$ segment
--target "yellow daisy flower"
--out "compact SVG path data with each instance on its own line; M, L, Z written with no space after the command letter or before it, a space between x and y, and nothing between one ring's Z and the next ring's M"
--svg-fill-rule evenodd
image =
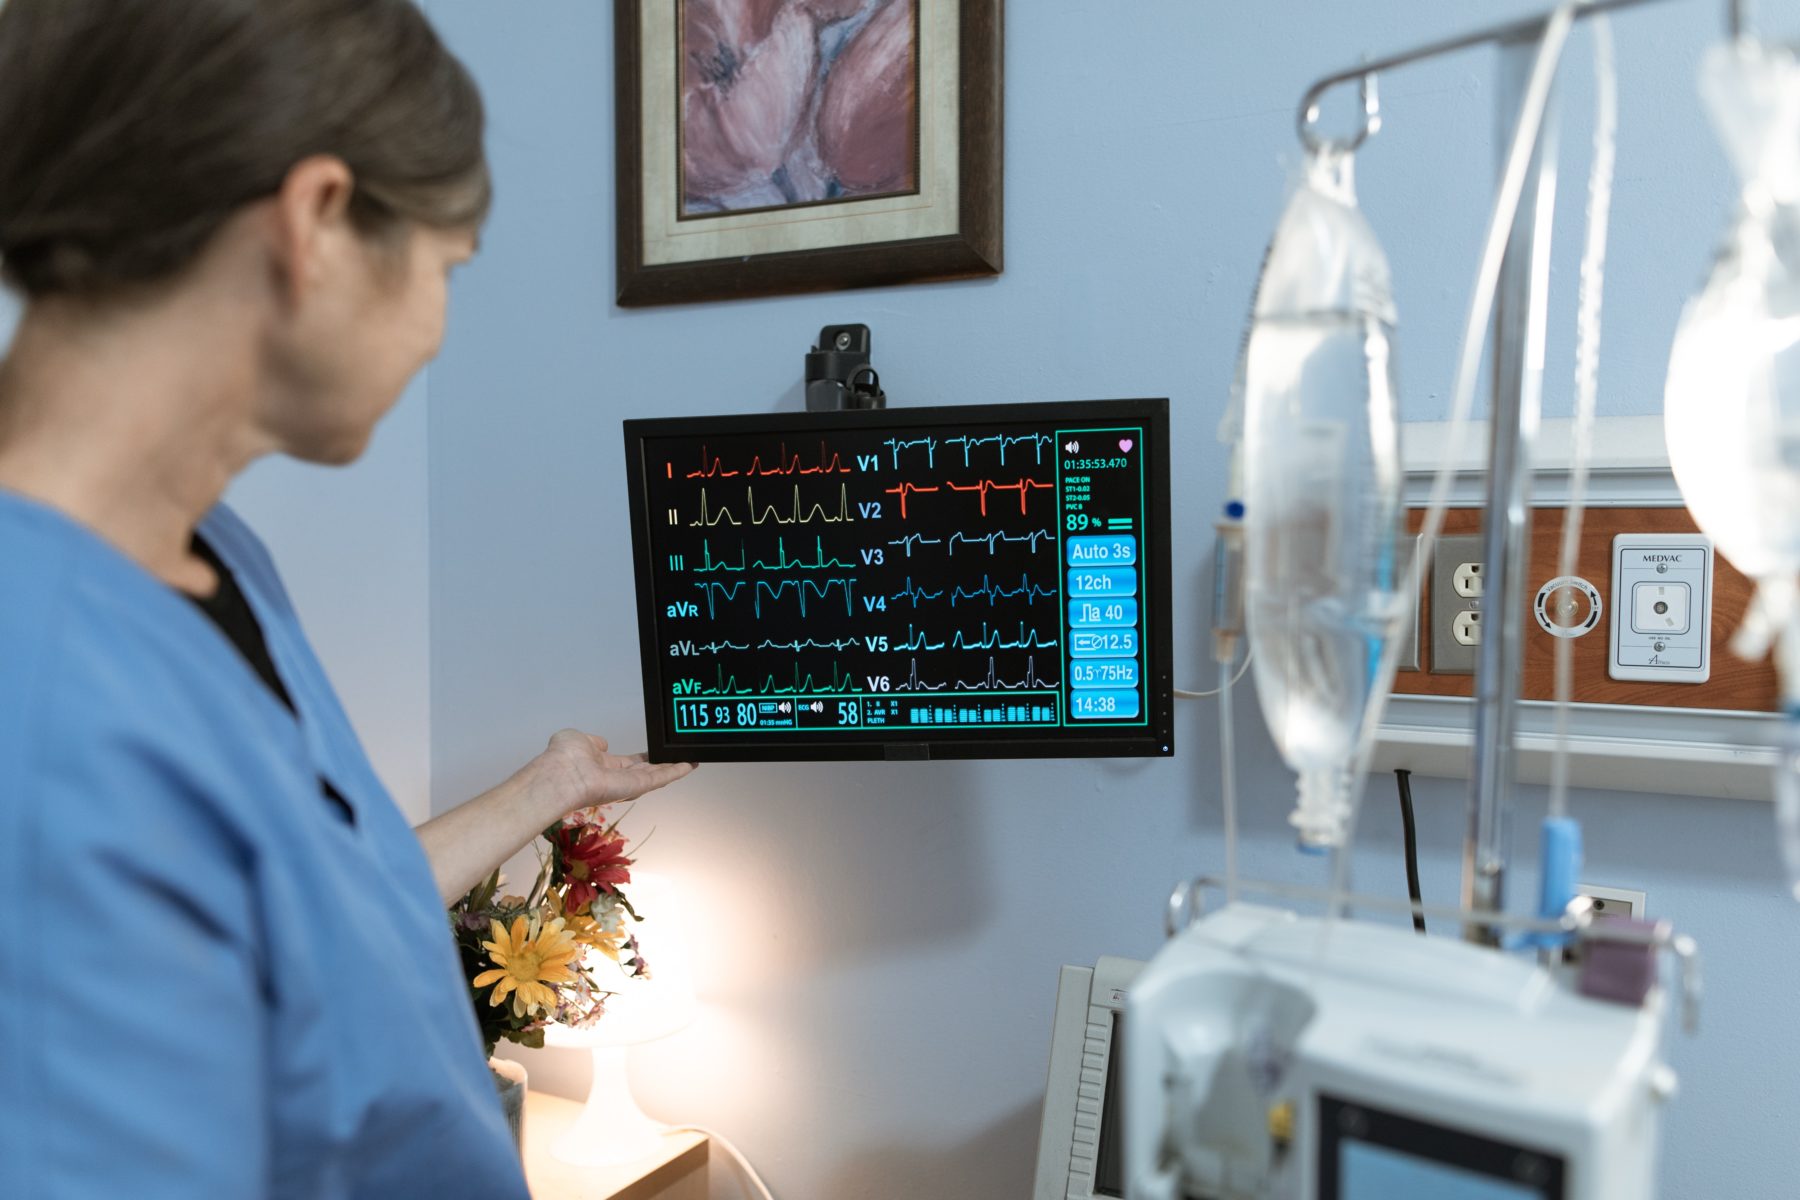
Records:
M513 997L513 1011L518 1017L527 1017L537 1010L548 1012L556 1003L556 993L550 985L573 982L574 976L568 966L581 951L559 917L542 926L539 919L519 916L508 931L498 920L491 920L492 940L482 943L497 966L474 977L473 986L480 988L495 984L488 1003L498 1007L510 992Z
M620 961L620 954L627 935L622 925L610 932L605 927L603 923L586 914L565 919L567 932L580 944L599 951L616 963Z

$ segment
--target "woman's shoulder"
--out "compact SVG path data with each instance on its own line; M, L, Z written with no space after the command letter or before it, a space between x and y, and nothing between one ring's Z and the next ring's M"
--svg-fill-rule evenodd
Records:
M0 594L0 715L1 728L15 730L12 739L0 732L0 771L27 785L37 769L83 770L79 760L108 758L91 750L118 749L171 762L212 757L209 770L229 772L238 784L246 773L267 773L281 764L264 749L284 731L280 709L236 658L236 652L193 603L157 580L89 530L50 509L0 496L0 560L8 564L9 584Z

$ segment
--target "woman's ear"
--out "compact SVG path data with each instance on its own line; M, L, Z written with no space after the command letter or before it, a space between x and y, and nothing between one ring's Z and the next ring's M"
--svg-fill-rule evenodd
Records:
M285 299L296 303L325 275L333 246L342 235L351 234L349 209L355 186L354 176L347 164L336 156L317 155L302 160L291 168L274 200L272 216L275 258Z

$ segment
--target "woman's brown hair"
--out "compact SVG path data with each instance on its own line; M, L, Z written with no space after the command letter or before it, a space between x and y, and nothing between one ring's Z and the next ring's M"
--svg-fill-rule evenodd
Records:
M362 230L375 236L413 223L444 228L475 227L484 218L491 197L480 96L464 66L446 50L413 0L0 0L0 278L32 298L65 295L99 297L169 279L191 263L235 210L278 191L292 166L311 155L336 155L354 172L351 214Z

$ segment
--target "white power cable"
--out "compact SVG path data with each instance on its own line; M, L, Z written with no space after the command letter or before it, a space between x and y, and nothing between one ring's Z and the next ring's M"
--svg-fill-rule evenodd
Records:
M1617 83L1609 18L1597 15L1593 23L1596 100L1593 159L1590 171L1586 239L1579 283L1573 462L1557 571L1559 579L1576 575L1597 404L1597 379L1606 250L1616 157ZM1555 638L1555 736L1552 755L1548 815L1553 818L1567 817L1568 767L1567 739L1573 688L1573 638Z
M1173 688L1172 695L1179 700L1189 700L1202 699L1220 695L1230 686L1234 686L1241 681L1250 665L1252 653L1247 651L1245 657L1234 675L1218 687L1204 691L1191 691Z
M669 1127L670 1132L692 1132L704 1136L724 1149L733 1160L761 1200L773 1200L771 1192L745 1156L730 1140L719 1133L708 1128L694 1125L679 1125Z

